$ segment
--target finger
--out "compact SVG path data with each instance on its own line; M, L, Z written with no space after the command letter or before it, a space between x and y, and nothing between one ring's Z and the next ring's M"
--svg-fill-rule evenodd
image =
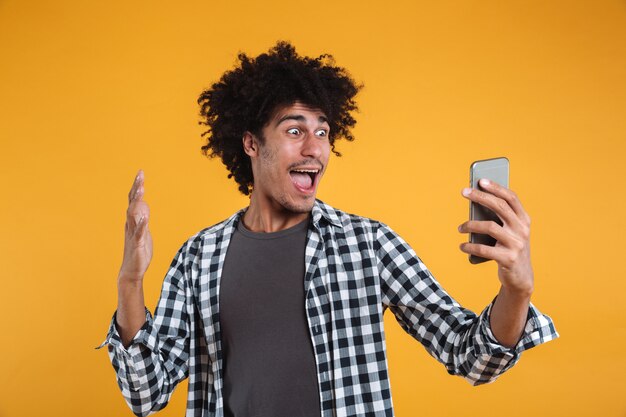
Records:
M139 220L135 231L134 237L138 240L146 234L148 223L148 216L146 215L142 215Z
M490 209L504 222L509 225L516 226L520 226L520 220L510 206L507 201L487 192L476 189L466 188L462 192L463 196L474 202Z
M502 245L511 248L517 248L521 243L518 239L504 228L495 222L491 221L467 221L459 226L458 230L462 233L476 233L488 235L492 237Z
M479 180L479 184L482 189L497 196L505 200L520 219L529 222L529 217L517 195L515 192L495 182L485 178Z
M143 199L144 191L144 187L140 187L136 189L133 196L129 203L128 209L131 210L136 206L141 203L144 203Z
M493 260L501 264L506 258L507 249L500 247L496 247L480 244L464 242L460 246L461 251L465 253L487 259Z
M143 187L144 179L144 174L142 170L139 170L134 180L128 195L128 200L129 204L138 197L138 190Z
M134 197L133 202L141 202L144 195L145 190L142 184L137 189Z

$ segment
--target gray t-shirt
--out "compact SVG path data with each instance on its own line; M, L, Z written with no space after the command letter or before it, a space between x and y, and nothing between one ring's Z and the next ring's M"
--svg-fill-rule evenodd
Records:
M220 318L224 359L224 398L226 417L320 417L320 410L316 366L312 344L305 312L304 276L306 236L310 219L288 229L272 233L255 233L247 230L241 219L228 247L221 280L220 303Z

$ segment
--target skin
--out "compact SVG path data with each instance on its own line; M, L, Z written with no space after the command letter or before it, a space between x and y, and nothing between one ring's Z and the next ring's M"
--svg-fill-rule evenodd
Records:
M251 160L255 182L249 207L243 217L245 227L256 232L272 232L286 229L307 219L314 204L318 185L327 167L330 151L328 138L329 128L325 115L320 111L297 102L291 105L279 107L262 130L262 139L247 131L242 138L244 150ZM492 209L503 221L502 226L490 221L468 221L458 226L461 233L484 233L496 238L498 242L495 247L468 243L460 244L461 251L496 261L501 288L491 311L490 322L493 334L502 345L512 347L516 345L523 331L533 288L533 272L530 260L530 219L513 191L483 179L480 183L481 190L463 189L463 197ZM145 312L143 290L143 278L152 258L153 248L152 239L148 225L149 208L144 199L144 172L139 171L129 193L129 203L125 228L124 258L118 277L118 293L117 326L124 346L129 346L134 336L145 322ZM289 173L291 169L320 169L312 189L304 192L295 186Z

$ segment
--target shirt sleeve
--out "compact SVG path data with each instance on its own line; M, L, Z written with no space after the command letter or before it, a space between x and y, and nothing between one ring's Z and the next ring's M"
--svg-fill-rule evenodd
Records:
M450 374L462 376L472 384L477 385L492 382L500 375L515 364L523 351L558 337L551 318L541 313L531 304L528 313L524 331L518 343L512 348L501 345L494 336L490 327L489 316L493 302L478 315L462 307L444 290L406 242L386 225L381 224L377 232L375 246L383 293L383 302L392 312L403 329L409 334L424 345L428 352L446 367Z
M186 291L183 250L181 248L171 265L163 284L160 298L153 318L146 308L146 322L133 338L129 348L124 348L116 326L116 312L111 321L106 339L99 347L107 346L109 356L117 377L118 384L125 399L132 411L138 416L146 416L165 407L176 385L188 375L189 343L189 333L190 327L186 304Z

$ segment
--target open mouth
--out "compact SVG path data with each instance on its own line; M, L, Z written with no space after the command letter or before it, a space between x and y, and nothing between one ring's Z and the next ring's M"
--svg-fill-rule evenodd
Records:
M302 192L307 193L312 192L315 188L318 176L319 176L320 170L319 168L301 168L299 169L294 169L289 172L292 182L296 188Z

